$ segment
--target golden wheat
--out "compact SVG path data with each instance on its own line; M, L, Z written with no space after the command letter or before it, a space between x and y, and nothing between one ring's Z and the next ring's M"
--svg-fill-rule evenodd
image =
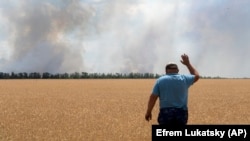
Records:
M158 102L153 110L153 120L149 122L144 121L144 116L147 105L148 99L155 81L154 79L117 79L87 80L84 79L80 80L0 80L0 140L7 141L97 141L151 141L151 124L157 124ZM188 124L250 124L249 104L250 94L250 80L244 79L223 79L217 80L213 79L209 80L202 79L190 88L189 103L189 120Z

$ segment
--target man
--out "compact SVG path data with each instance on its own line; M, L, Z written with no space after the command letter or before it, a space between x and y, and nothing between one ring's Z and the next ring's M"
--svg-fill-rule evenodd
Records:
M177 64L173 63L171 63L167 64L165 69L166 73L167 74L158 78L153 88L152 94L151 94L149 98L147 110L145 115L145 119L148 121L152 119L152 113L151 113L154 106L158 97L159 97L159 103L160 109L158 117L158 123L161 125L179 126L186 125L188 120L188 105L187 107L188 99L188 90L190 86L194 83L198 81L199 77L199 73L198 72L192 65L189 60L189 59L188 55L185 54L181 55L181 59L182 57L181 63L186 66L190 73L189 75L178 74L179 70Z

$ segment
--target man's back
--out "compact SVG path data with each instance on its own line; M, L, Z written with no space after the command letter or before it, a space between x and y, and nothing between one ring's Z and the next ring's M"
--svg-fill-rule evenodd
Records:
M174 107L179 108L187 109L187 104L188 88L193 84L194 80L194 75L190 75L172 74L168 74L161 77L156 81L156 85L154 86L153 91L152 93L158 96L159 96L160 102L160 108Z

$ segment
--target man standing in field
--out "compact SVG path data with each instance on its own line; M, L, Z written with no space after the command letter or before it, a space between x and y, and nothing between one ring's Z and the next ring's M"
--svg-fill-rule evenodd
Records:
M159 103L160 109L158 117L158 123L161 125L168 125L172 126L177 125L186 125L188 120L188 109L187 105L188 101L188 91L189 87L199 79L199 73L190 63L188 55L184 54L180 56L182 57L181 63L187 67L190 73L189 75L178 74L179 70L177 64L173 63L171 63L167 64L165 68L166 73L167 74L158 78L153 88L152 94L151 94L149 98L147 110L145 115L145 119L148 121L152 119L152 113L151 113L157 99L159 96Z

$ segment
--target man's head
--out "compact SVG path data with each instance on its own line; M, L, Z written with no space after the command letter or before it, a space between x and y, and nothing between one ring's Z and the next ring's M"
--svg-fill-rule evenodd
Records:
M165 68L166 73L178 73L179 71L177 64L173 62L171 62L167 64Z

